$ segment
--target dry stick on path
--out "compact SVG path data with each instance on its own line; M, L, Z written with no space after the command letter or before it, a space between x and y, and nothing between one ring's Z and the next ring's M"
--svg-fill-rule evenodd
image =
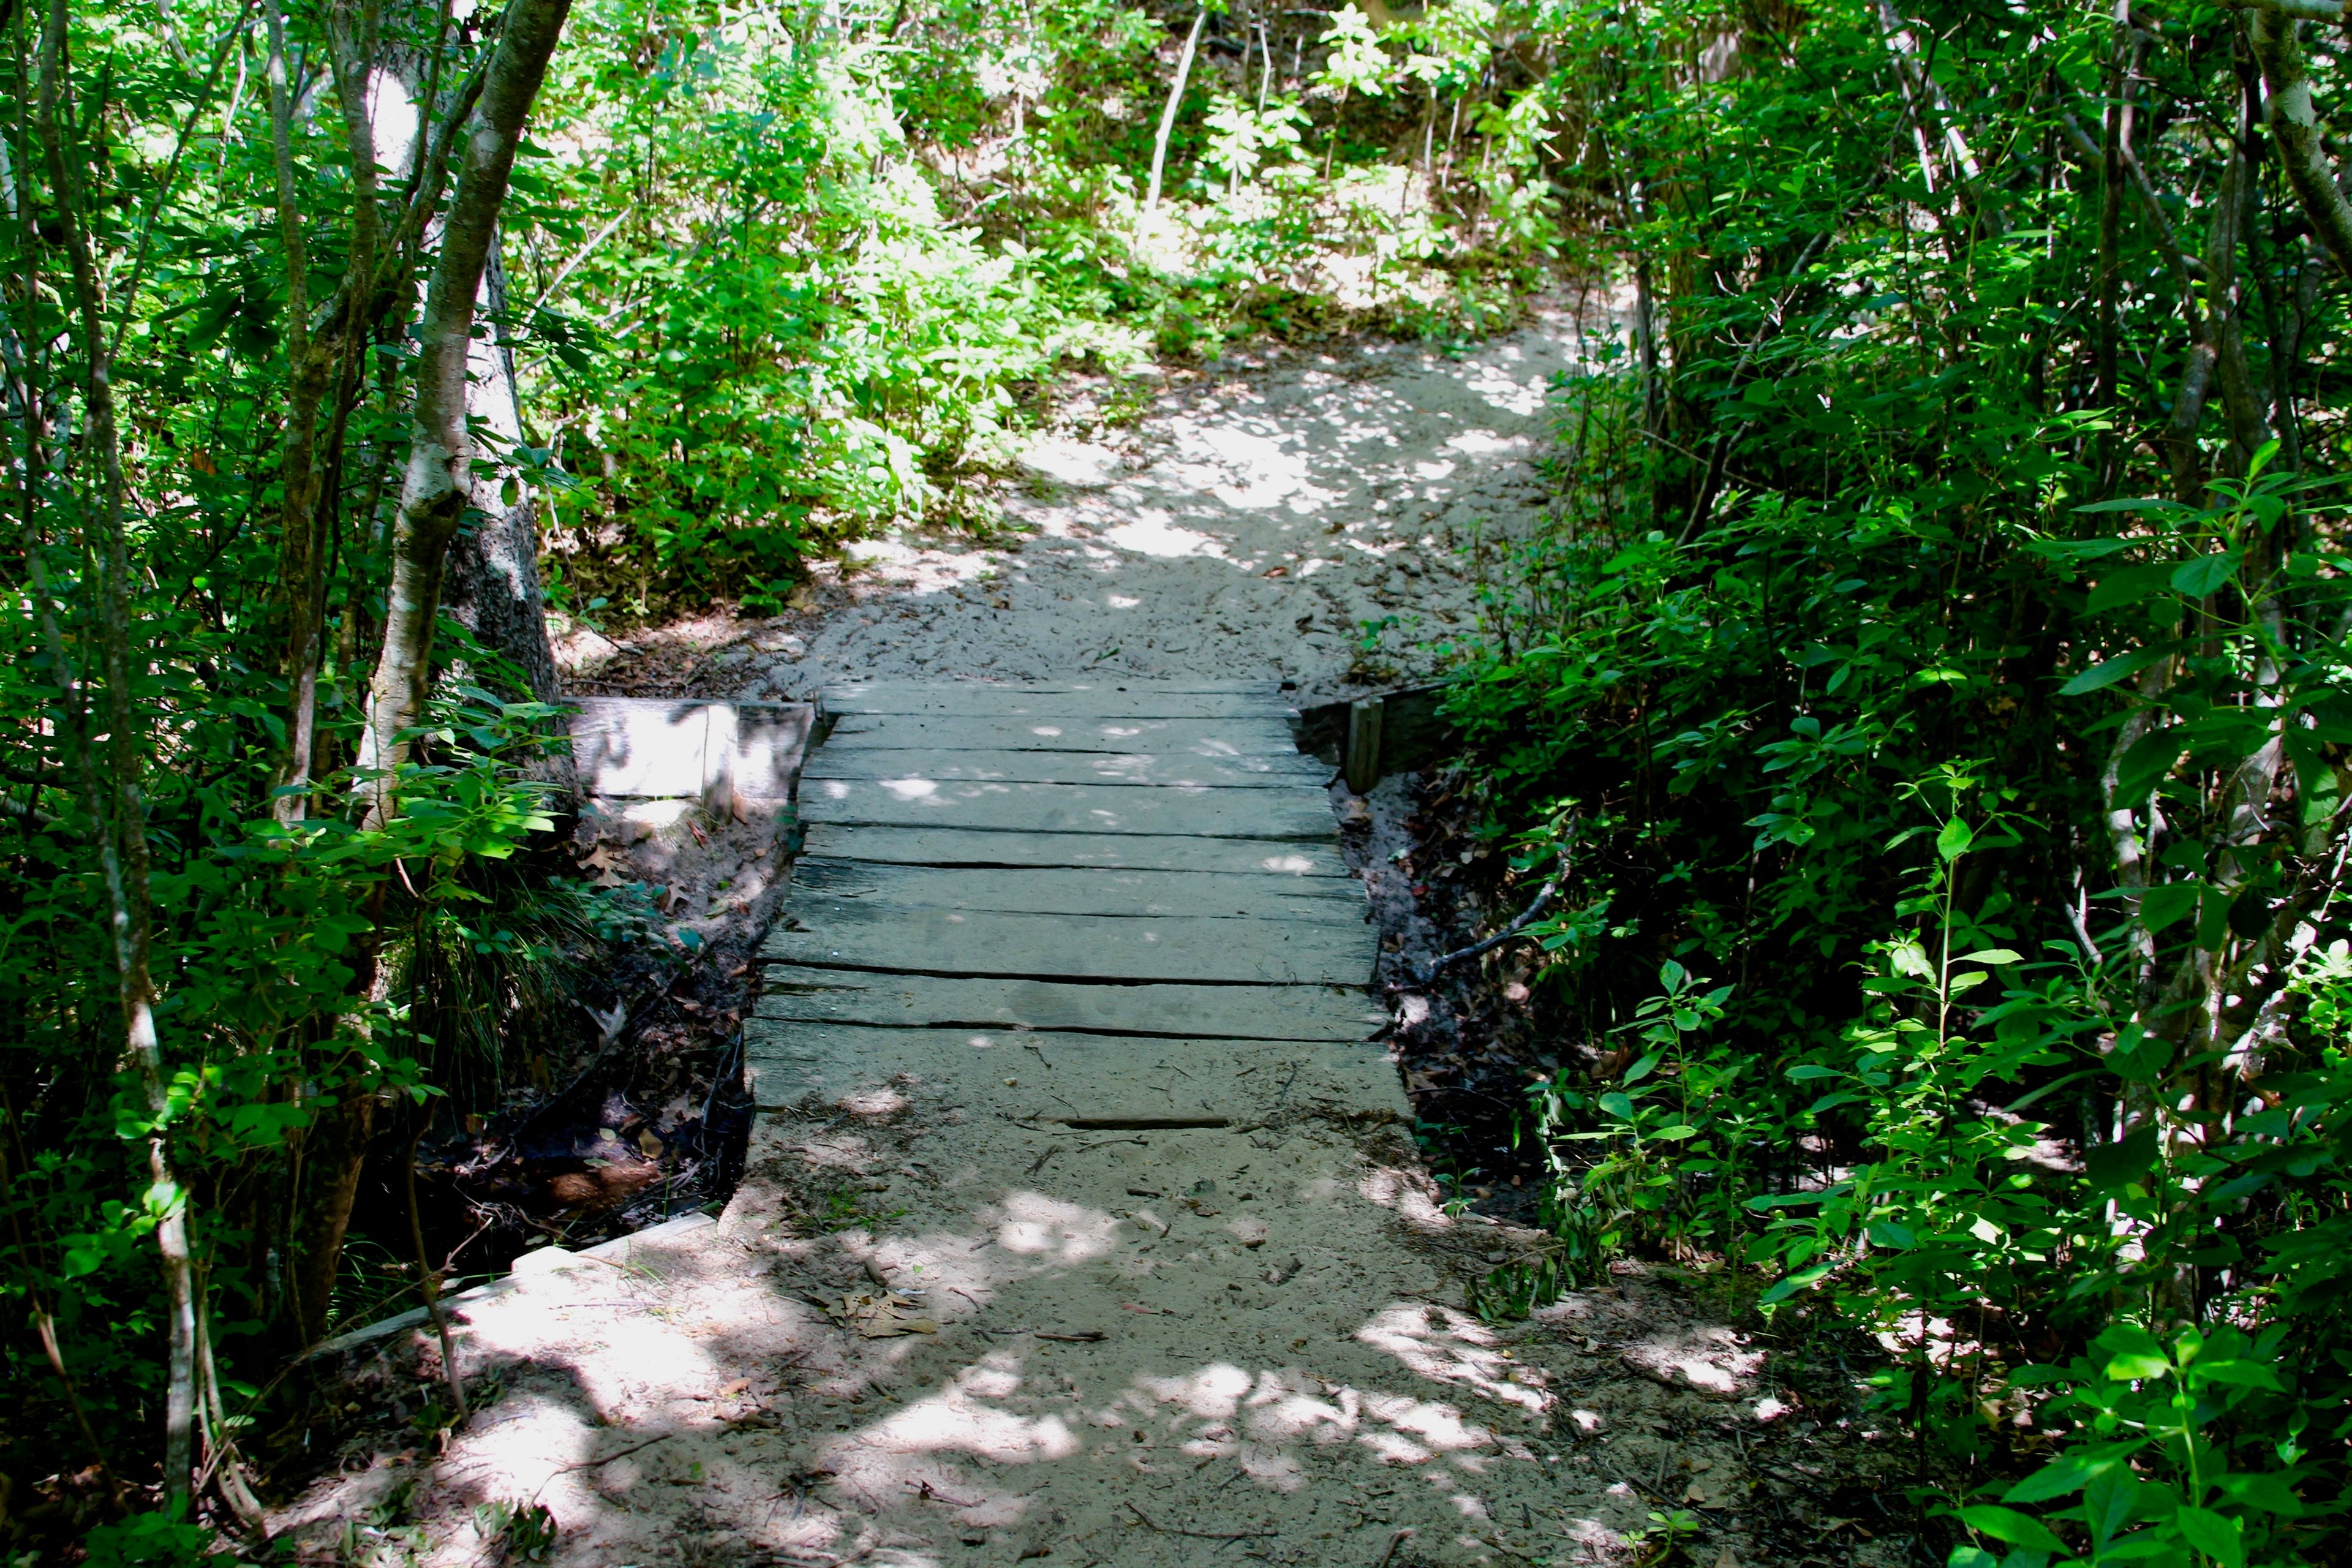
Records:
M123 1016L123 1042L152 1123L147 1138L150 1186L164 1208L154 1232L164 1279L169 1314L163 1485L167 1506L178 1508L188 1497L194 1458L195 1339L193 1270L185 1205L163 1132L170 1106L155 1021L155 995L149 966L152 919L145 812L139 781L142 745L131 702L130 568L123 515L125 489L119 426L112 391L103 288L84 222L85 203L78 151L66 144L66 52L69 16L67 0L52 0L39 58L36 118L72 271L75 300L86 353L87 449L99 458L99 537L89 542L100 577L98 627L105 694L111 801L102 792L86 731L79 748L92 820L101 832L101 857Z
M1199 1539L1227 1542L1269 1538L1280 1532L1272 1529L1239 1531L1206 1531L1159 1524L1130 1500L1124 1504L1144 1525L1157 1532Z

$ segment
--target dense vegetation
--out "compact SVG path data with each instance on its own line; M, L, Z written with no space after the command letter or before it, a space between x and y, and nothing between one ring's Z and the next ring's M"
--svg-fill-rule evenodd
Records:
M1482 823L1538 880L1564 859L1570 910L1539 927L1558 1062L1529 1095L1561 1258L1478 1293L1505 1312L1626 1251L1751 1272L1780 1323L1868 1348L1882 1415L1916 1435L1918 1495L1959 1563L2327 1562L2344 1554L2352 937L2336 900L2347 847L2342 357L2352 225L2323 135L2342 77L2332 0L2097 11L2047 3L1691 6L1454 0L1419 13L1048 0L1006 7L514 2L509 6L0 4L7 47L0 302L9 605L0 670L0 991L16 1021L0 1079L8 1526L29 1549L153 1561L253 1527L273 1481L299 1476L310 1399L298 1355L380 1292L341 1255L361 1165L503 1095L571 954L634 921L624 896L564 880L546 847L569 781L544 744L556 692L541 610L646 617L718 594L765 609L833 542L891 518L991 529L991 470L1071 368L1119 374L1255 334L1479 331L1559 276L1623 289L1616 358L1560 390L1559 510L1451 657Z
M1563 855L1575 897L1543 929L1556 1028L1595 1047L1536 1085L1529 1110L1551 1163L1553 1219L1577 1265L1632 1247L1769 1269L1764 1306L1788 1329L1882 1349L1876 1402L1918 1438L1920 1499L1948 1513L1953 1561L2320 1562L2342 1557L2352 1088L2344 1026L2352 964L2342 904L2347 600L2340 541L2346 251L2334 176L2269 120L2305 66L2278 16L2179 6L2117 19L2056 5L1890 9L1860 4L1663 28L1596 14L1551 89L1580 153L1559 174L1576 208L1619 247L1636 295L1622 363L1566 390L1565 522L1532 545L1467 663L1454 710L1477 736L1492 817L1539 876ZM1505 1307L1553 1288L1523 1270L1489 1283Z

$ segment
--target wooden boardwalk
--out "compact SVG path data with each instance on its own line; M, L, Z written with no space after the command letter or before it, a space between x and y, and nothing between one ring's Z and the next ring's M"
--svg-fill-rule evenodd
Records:
M1023 1066L1055 1062L1052 1074L1029 1073L1029 1092L987 1097L1012 1114L1081 1126L1126 1121L1227 1123L1272 1109L1253 1071L1275 1048L1289 1078L1283 1103L1384 1116L1407 1113L1385 1052L1366 1040L1386 1018L1366 994L1377 946L1361 890L1339 855L1322 763L1296 752L1274 686L1110 680L1017 688L880 681L828 691L833 733L804 767L799 805L807 837L786 914L763 946L764 994L746 1045L756 1096L768 1107L852 1093L907 1071L945 1086L1020 1089Z

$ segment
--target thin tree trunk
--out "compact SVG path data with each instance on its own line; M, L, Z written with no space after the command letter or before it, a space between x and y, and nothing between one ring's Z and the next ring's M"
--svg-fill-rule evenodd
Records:
M2299 42L2300 22L2257 7L2247 11L2248 32L2268 90L2268 123L2279 145L2282 169L2312 225L2315 235L2341 268L2352 273L2352 202L2347 202L2322 143L2312 92Z
M480 509L488 515L452 545L446 595L448 612L487 648L511 661L523 673L531 699L550 703L561 700L561 684L546 627L543 598L536 570L537 528L534 504L512 463L500 461L497 482L517 485L516 503ZM475 424L505 449L496 455L503 460L523 437L512 351L496 335L472 345L470 410ZM494 243L483 286L482 302L494 317L503 316L510 306L505 269Z
M411 449L398 508L382 648L369 697L360 766L375 776L367 816L379 825L395 812L394 775L412 750L404 734L425 706L447 552L464 510L472 500L472 450L466 426L467 366L477 301L524 122L570 9L570 0L515 0L483 84L430 282L421 329Z
M318 573L321 565L314 516L318 489L316 447L318 412L327 386L327 366L312 342L303 222L297 198L291 145L293 109L289 83L284 14L280 0L265 0L268 50L266 73L269 100L277 207L287 282L285 342L289 371L288 409L281 447L281 580L287 605L288 745L271 809L278 820L289 825L306 816L316 710Z
M163 1131L170 1107L154 1015L155 997L149 968L152 920L145 816L140 784L142 745L131 702L130 563L123 522L124 477L107 347L103 289L84 224L79 163L65 140L68 0L52 0L40 59L37 120L73 274L75 300L86 342L88 442L100 462L99 533L90 552L101 569L98 626L106 692L110 802L100 786L90 746L80 746L89 807L103 837L101 854L124 1024L124 1045L154 1128L147 1137L152 1198L163 1211L155 1234L168 1303L168 1348L163 1480L167 1504L182 1506L188 1496L194 1458L194 1279L185 1202Z
M2111 412L2117 405L2119 386L2120 287L2119 242L2125 177L2121 150L2126 99L2133 85L2126 38L2128 34L2128 0L2117 0L2118 13L2112 29L2107 104L2104 114L2100 165L2097 298L2096 381L2093 405ZM2115 487L2119 447L2112 427L2098 436L2098 497L2105 498Z
M1166 156L1207 13L1205 5L1196 15L1180 55L1176 72L1157 131L1144 211L1147 217L1156 210L1160 198Z

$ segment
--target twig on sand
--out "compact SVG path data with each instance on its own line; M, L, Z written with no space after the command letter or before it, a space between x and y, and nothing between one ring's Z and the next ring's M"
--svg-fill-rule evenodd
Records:
M1411 1527L1401 1527L1393 1531L1387 1546L1374 1568L1388 1568L1404 1542L1415 1532Z
M669 1439L672 1434L664 1433L602 1458L562 1465L551 1471L533 1494L534 1501L546 1486L562 1475L602 1467Z
M1124 1504L1146 1526L1160 1533L1218 1541L1234 1541L1258 1539L1274 1536L1279 1532L1272 1529L1227 1532L1207 1531L1162 1525L1154 1521L1131 1500Z

